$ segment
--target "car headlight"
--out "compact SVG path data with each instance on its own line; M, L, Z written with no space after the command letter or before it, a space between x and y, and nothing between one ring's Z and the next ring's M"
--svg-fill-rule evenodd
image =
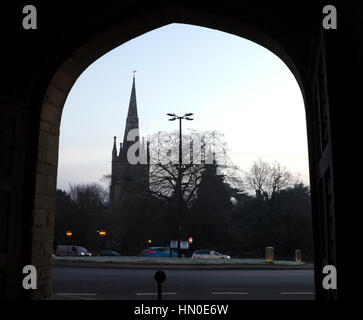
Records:
M81 255L83 256L84 254L82 251Z

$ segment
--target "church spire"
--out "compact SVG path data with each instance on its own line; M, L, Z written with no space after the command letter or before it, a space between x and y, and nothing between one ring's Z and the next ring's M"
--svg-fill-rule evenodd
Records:
M117 157L117 153L116 140L116 136L114 136L114 141L112 153L112 160L115 160Z
M136 94L135 83L135 74L136 70L135 69L133 76L133 81L132 88L129 105L128 116L126 117L138 117L137 110Z
M133 77L133 81L130 99L128 113L126 121L125 131L124 135L123 144L124 148L128 149L128 147L134 142L127 141L127 137L129 133L132 129L137 129L139 128L138 117L137 106L136 97L135 78L135 74L136 70L135 69Z

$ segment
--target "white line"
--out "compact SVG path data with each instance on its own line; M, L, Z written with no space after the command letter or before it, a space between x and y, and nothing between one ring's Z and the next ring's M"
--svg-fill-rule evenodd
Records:
M211 294L212 294L219 295L217 294L226 295L246 295L249 293L245 292L211 292Z
M314 293L312 292L280 292L280 294L285 295L305 295L303 294L311 295Z
M73 296L71 295L78 296L95 296L98 294L96 293L57 293L57 295L64 296Z
M156 295L159 293L136 293L136 295ZM163 292L162 295L175 295L178 293L174 292Z

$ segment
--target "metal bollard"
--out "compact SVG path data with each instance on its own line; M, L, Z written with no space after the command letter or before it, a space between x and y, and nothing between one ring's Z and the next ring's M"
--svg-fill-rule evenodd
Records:
M266 247L265 258L265 262L268 263L273 263L274 261L274 247Z
M161 283L165 281L166 279L166 273L160 270L155 273L154 278L158 285L158 300L162 300L162 292Z
M300 263L302 261L301 254L301 250L295 250L295 261Z

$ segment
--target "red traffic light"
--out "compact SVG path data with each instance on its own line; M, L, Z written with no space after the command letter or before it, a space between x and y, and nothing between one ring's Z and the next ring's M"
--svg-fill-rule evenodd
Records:
M66 234L69 239L72 235L72 232L71 231L67 231Z
M193 238L191 237L189 237L188 242L191 244L193 242Z
M100 236L102 237L106 235L106 231L104 230L100 230L99 233Z

